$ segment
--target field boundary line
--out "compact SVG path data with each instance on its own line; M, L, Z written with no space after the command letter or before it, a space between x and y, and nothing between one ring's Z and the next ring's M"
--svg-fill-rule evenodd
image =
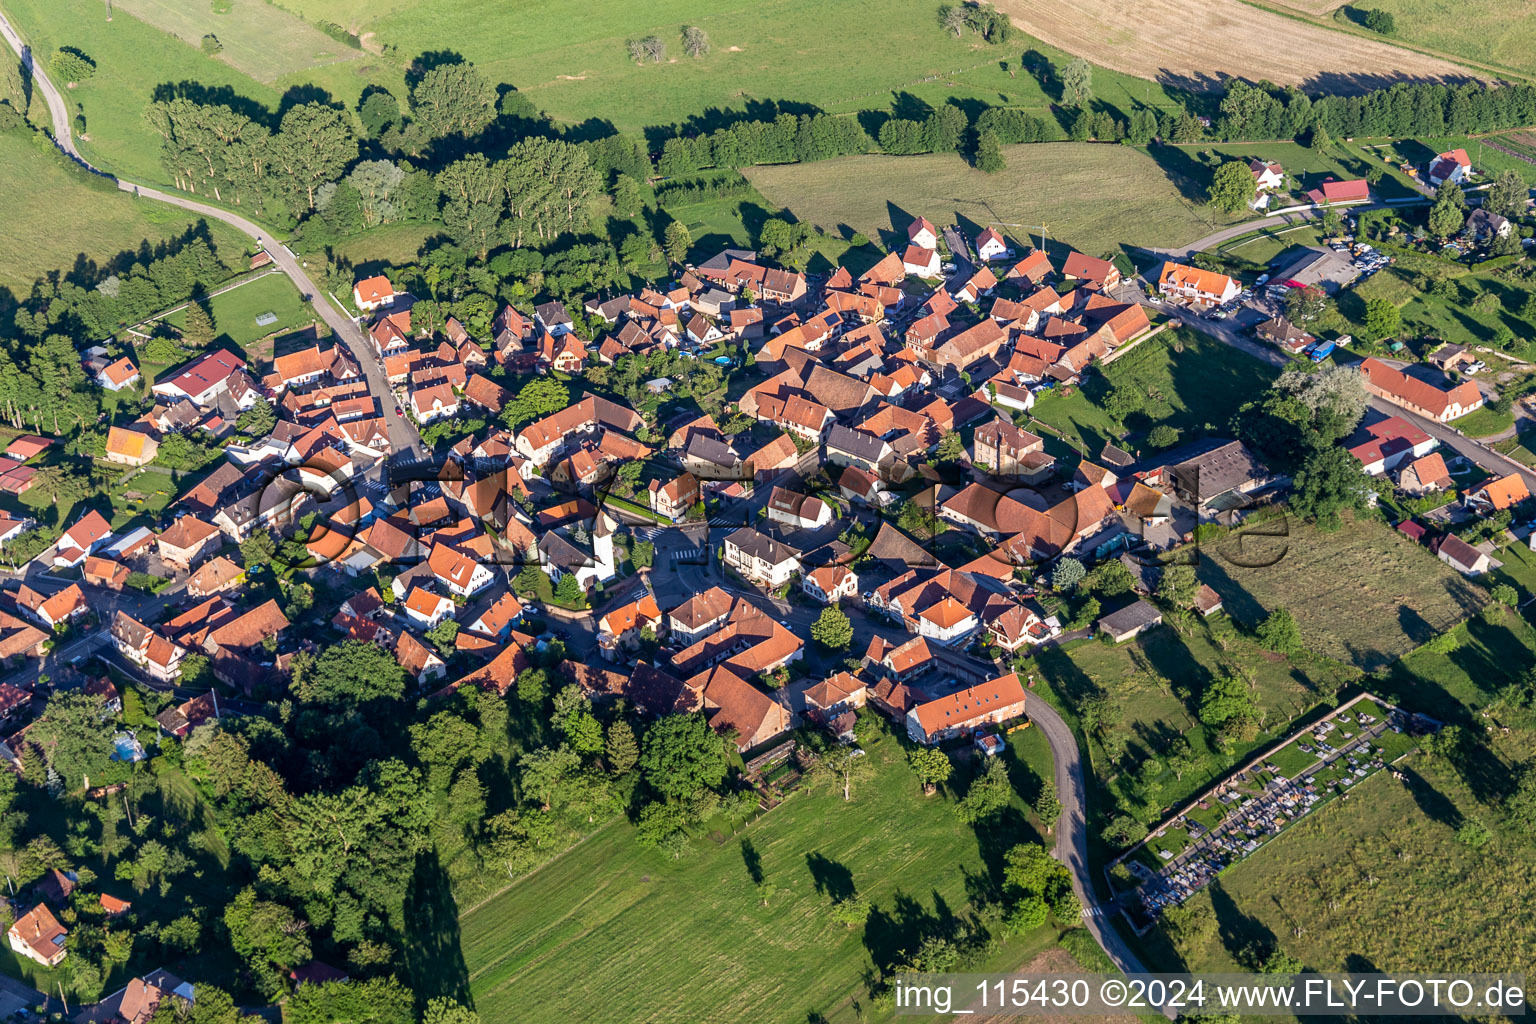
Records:
M1536 77L1529 72L1523 72L1410 43L1394 37L1344 25L1331 17L1325 19L1307 15L1294 9L1281 6L1274 6L1261 0L1237 0L1242 4L1301 23L1307 24L1357 38L1381 43L1399 49L1438 59L1482 73L1489 73L1530 82Z

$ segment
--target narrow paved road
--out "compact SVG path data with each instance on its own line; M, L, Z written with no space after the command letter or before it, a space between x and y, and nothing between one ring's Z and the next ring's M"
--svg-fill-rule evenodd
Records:
M1297 226L1309 220L1320 219L1323 209L1315 207L1278 214L1252 221L1245 221L1217 231L1186 245L1153 250L1177 259L1187 258L1230 240L1263 228L1290 226ZM1347 215L1363 211L1395 208L1431 203L1429 198L1407 198L1402 199L1361 204L1336 208L1339 213Z
M354 321L335 308L305 272L298 259L284 245L270 238L265 230L238 214L183 196L126 181L92 165L78 151L72 132L69 110L62 97L34 59L31 50L1 11L0 33L20 57L36 89L43 95L53 122L55 143L66 155L90 171L115 180L120 190L135 196L160 202L229 224L248 236L268 252L276 266L291 279L305 300L309 302L334 333L343 340L368 381L370 391L379 402L393 448L398 454L409 451L419 458L425 454L417 430L409 420L395 412L396 401L369 339Z
M1026 702L1026 713L1035 727L1040 729L1051 747L1057 789L1063 810L1056 828L1056 858L1071 869L1074 888L1086 912L1083 923L1119 970L1129 974L1142 973L1146 970L1112 923L1116 910L1106 906L1103 914L1094 912L1100 909L1088 853L1088 837L1084 798L1087 791L1080 749L1071 730L1055 709L1036 695L1031 695Z

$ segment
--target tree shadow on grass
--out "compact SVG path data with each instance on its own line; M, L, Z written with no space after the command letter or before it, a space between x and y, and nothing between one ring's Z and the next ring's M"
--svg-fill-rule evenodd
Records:
M1398 770L1404 775L1406 787L1421 811L1432 820L1452 828L1458 828L1463 821L1463 817L1453 802L1413 768L1408 766L1400 766Z
M840 862L834 861L817 852L811 852L806 855L806 864L818 894L824 895L835 902L852 897L857 892L849 868Z
M406 898L405 958L407 974L419 1005L424 1006L431 999L441 997L450 998L472 1008L467 968L460 945L460 930L458 912L446 871L434 851L418 856L415 874Z
M1269 927L1260 919L1241 910L1219 879L1209 887L1213 908L1217 921L1218 938L1229 955L1234 960L1242 964L1245 951L1251 947L1271 950L1277 947L1277 938Z

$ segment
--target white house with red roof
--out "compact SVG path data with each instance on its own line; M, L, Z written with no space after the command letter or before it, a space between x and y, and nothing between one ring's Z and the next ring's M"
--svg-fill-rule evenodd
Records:
M188 400L199 406L211 405L215 399L229 390L229 377L237 370L244 370L246 366L244 361L224 348L202 356L188 364L169 379L155 383L151 390L155 396L171 400Z
M902 267L907 274L930 279L939 277L941 273L941 262L937 251L931 248L911 244L904 252L902 258Z
M976 249L979 260L988 261L1006 258L1012 253L1003 237L995 228L987 227L976 237Z
M61 536L55 546L54 566L73 567L82 564L84 559L111 538L111 530L108 522L98 511L92 510Z
M924 217L920 216L911 223L908 230L909 242L913 245L925 249L936 250L938 243L937 231L934 225Z
M353 294L355 305L361 310L369 312L392 305L396 294L391 283L387 277L381 275L361 280L355 283Z
M1431 185L1437 187L1448 183L1463 184L1471 178L1473 172L1471 163L1465 149L1459 148L1436 155L1428 170L1428 179Z
M1016 674L1009 674L959 691L946 697L920 704L910 710L905 718L908 735L914 742L931 745L956 736L966 735L985 725L999 724L1021 716L1025 711L1026 693Z
M1249 165L1258 192L1270 191L1279 189L1284 184L1284 173L1282 165L1278 163L1266 162L1255 158L1250 160Z

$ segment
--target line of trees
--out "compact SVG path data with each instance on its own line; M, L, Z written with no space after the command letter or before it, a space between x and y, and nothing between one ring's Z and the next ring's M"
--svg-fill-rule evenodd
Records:
M1536 122L1536 86L1522 83L1493 87L1482 84L1402 83L1355 96L1326 95L1314 98L1293 87L1283 90L1268 83L1253 86L1236 80L1228 82L1213 133L1226 140L1296 138L1319 132L1322 138L1358 136L1453 136L1525 126Z

